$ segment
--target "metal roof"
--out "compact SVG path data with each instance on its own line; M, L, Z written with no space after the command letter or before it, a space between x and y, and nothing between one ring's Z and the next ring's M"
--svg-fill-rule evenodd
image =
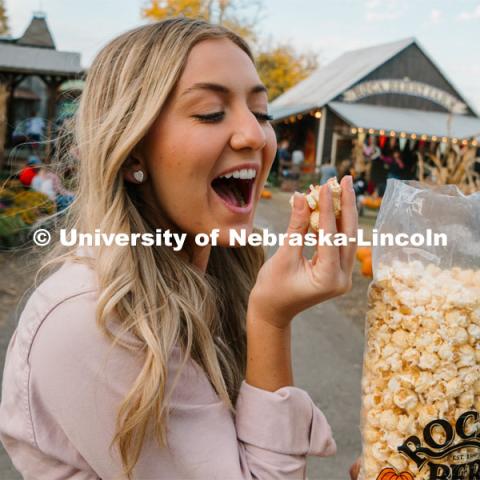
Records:
M308 77L275 99L271 104L271 113L275 120L287 116L282 113L288 106L291 114L301 112L296 107L300 105L310 105L314 108L322 107L342 93L352 85L360 80L411 44L415 42L415 38L408 38L400 41L347 52L326 66L321 66Z
M0 71L9 72L35 74L49 74L62 75L71 77L82 72L82 69L80 61L81 57L80 53L72 52L64 52L46 48L40 48L24 46L8 43L0 43Z
M365 104L351 104L339 102L331 102L327 105L343 119L352 126L360 128L400 132L411 134L456 138L463 139L477 137L480 133L480 118L470 116L412 109L398 108Z

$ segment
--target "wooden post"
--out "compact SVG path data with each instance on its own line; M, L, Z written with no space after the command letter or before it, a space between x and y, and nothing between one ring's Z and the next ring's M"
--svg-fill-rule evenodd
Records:
M7 139L7 116L9 97L9 89L7 83L3 82L0 85L0 171L4 168L5 160L5 146Z
M58 89L62 81L60 79L53 77L48 78L44 78L44 80L47 85L48 94L47 109L47 127L46 138L45 161L50 162L51 160L50 155L51 157L52 147L51 143L53 132L53 126L56 116L57 105Z

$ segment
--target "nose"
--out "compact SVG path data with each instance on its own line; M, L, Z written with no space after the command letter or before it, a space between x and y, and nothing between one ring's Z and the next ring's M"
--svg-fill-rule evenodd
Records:
M266 135L264 129L255 116L247 107L234 115L233 126L234 124L234 131L231 137L230 142L232 149L237 150L247 149L258 150L262 149L266 144Z

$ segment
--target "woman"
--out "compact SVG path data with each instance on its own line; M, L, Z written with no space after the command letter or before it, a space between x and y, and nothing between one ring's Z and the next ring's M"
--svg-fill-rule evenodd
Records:
M70 208L69 225L79 232L144 233L160 228L188 234L186 246L179 253L168 247L102 245L82 250L71 247L55 257L62 265L35 290L23 312L7 353L0 413L0 437L15 466L28 479L202 479L305 478L305 455L331 456L336 448L326 419L305 391L293 386L290 352L290 324L296 313L349 289L355 247L320 247L312 261L303 257L301 247L285 246L263 265L263 248L228 246L229 229L252 231L254 211L275 154L276 140L267 116L267 94L257 75L248 45L229 30L200 21L176 18L132 30L111 41L98 55L90 69L76 120L75 147L79 160L79 192ZM349 178L343 180L343 216L337 227L351 235L356 231L355 199ZM303 196L296 196L288 232L307 232L310 213ZM337 230L329 188L322 188L321 199L324 209L320 226L329 232ZM194 234L220 228L218 247L195 245Z

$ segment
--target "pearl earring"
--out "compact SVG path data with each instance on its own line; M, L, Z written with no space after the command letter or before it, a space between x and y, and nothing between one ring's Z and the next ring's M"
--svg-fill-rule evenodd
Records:
M133 176L138 183L142 183L144 179L144 174L142 170L138 170L133 173Z

